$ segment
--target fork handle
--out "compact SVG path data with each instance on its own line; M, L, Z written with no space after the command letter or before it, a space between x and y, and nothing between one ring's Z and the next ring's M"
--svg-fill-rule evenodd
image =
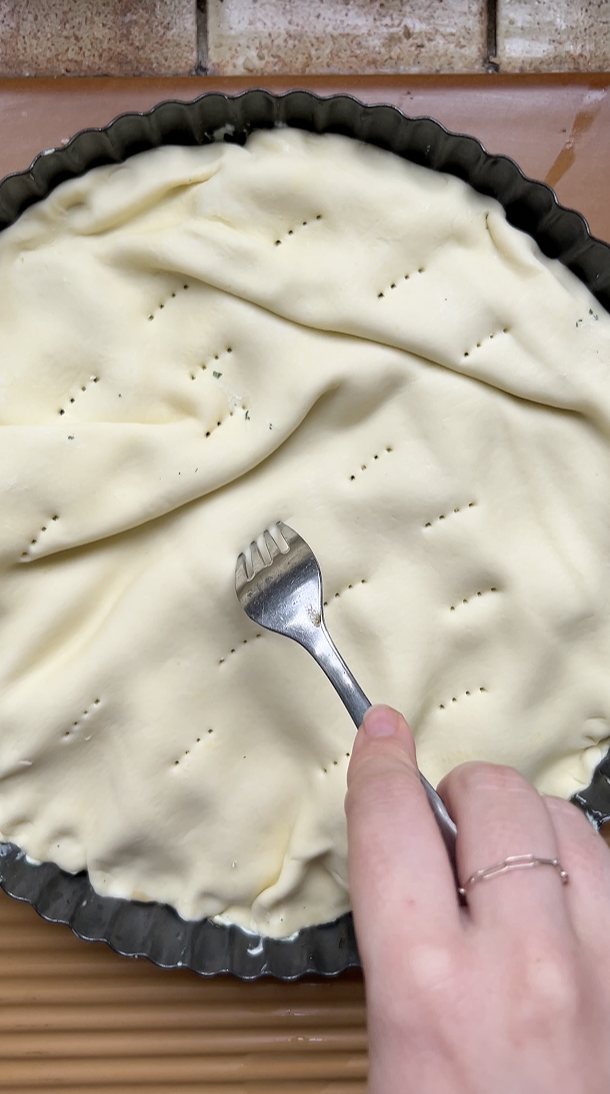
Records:
M306 644L306 648L314 658L325 673L338 694L357 728L361 726L365 714L371 704L337 649L323 622L315 631L315 638ZM420 778L426 792L429 803L438 825L457 882L456 845L457 829L446 808L444 803L434 788L420 772Z
M337 692L357 728L361 726L365 714L371 705L370 701L360 687L332 640L323 622L316 632L315 643L306 647L325 673Z

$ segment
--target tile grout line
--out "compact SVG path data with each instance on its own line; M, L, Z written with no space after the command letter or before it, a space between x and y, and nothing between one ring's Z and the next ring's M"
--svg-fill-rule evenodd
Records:
M192 74L198 76L204 76L208 74L208 44L207 21L207 5L206 0L197 0L196 6L197 52L197 63L195 67L192 71Z
M486 72L493 73L499 72L500 68L497 57L497 12L498 0L487 0L486 11L487 24L486 43L486 48L487 52L484 61L483 66Z

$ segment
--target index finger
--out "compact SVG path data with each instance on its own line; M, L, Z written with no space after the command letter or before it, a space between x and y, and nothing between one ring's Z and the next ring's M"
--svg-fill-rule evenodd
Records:
M380 959L399 944L403 952L411 937L416 945L430 938L448 940L447 933L460 930L460 914L453 874L444 844L419 777L412 734L404 718L390 707L378 706L370 708L357 735L348 771L348 790L345 807L347 816L349 881L357 936L364 963Z

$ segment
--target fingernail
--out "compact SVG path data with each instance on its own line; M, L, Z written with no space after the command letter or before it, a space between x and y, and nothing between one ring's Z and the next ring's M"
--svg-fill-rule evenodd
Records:
M372 706L365 714L363 722L363 728L366 735L372 738L389 737L395 735L397 728L397 722L394 712L383 706Z

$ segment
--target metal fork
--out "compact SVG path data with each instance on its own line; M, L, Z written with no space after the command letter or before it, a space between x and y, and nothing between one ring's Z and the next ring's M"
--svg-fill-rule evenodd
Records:
M259 625L293 639L311 654L328 677L357 727L361 725L365 713L371 704L333 643L325 624L323 609L321 572L317 560L309 546L299 534L282 522L276 522L273 535L266 529L259 540L251 543L248 553L241 553L237 559L235 581L237 597L246 614ZM455 873L456 867L456 827L440 797L424 776L419 773Z

